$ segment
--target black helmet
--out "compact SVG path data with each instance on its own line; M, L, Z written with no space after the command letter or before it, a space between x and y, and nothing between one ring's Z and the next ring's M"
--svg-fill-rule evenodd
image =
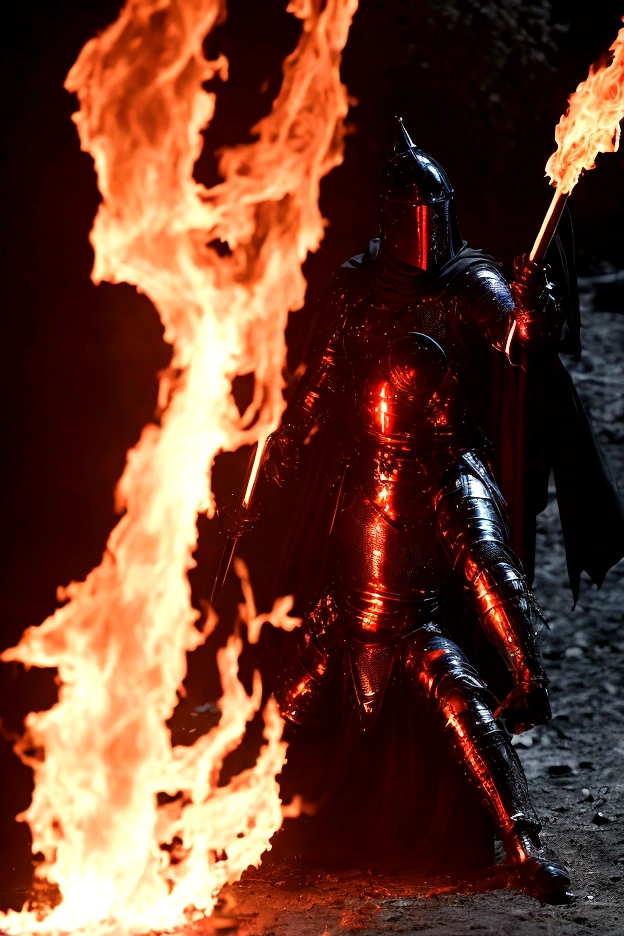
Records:
M381 242L386 250L400 259L421 270L433 270L441 267L456 254L463 244L458 228L453 198L453 189L443 168L413 143L404 126L402 119L398 117L397 136L393 155L382 176L380 194L381 224Z

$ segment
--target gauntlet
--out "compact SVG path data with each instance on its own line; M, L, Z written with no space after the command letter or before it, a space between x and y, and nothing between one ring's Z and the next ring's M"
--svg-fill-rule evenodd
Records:
M554 286L548 281L548 269L533 263L526 254L516 258L514 262L514 279L510 286L515 305L516 334L518 343L525 348L538 351L545 350L556 345L560 335L562 323L562 313L554 292Z

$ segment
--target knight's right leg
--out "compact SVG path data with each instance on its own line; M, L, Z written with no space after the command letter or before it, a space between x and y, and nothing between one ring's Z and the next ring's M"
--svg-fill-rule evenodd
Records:
M499 830L510 862L518 873L522 887L526 892L543 901L553 903L566 902L570 879L562 865L547 858L542 851L539 838L540 824L531 802L526 778L521 764L507 734L495 720L488 704L488 692L484 683L456 644L435 630L421 629L406 639L404 670L409 681L427 697L443 722L457 754L480 791L484 803Z
M329 717L331 701L330 685L341 654L342 642L337 626L337 609L332 595L327 591L307 615L297 633L296 641L284 668L278 676L274 689L274 694L283 718L293 726L317 725Z

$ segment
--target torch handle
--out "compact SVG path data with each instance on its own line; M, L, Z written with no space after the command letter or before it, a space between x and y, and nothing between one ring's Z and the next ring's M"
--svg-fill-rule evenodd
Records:
M546 252L554 234L564 209L568 196L557 188L554 195L530 254L529 259L538 265L543 267Z

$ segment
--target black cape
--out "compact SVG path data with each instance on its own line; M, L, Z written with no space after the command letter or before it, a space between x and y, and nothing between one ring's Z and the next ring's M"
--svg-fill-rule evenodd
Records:
M600 588L609 569L624 556L624 512L621 500L596 440L588 413L557 351L540 354L523 353L518 366L512 367L499 354L493 370L491 398L494 403L489 430L494 444L493 461L496 476L507 502L514 548L524 564L529 580L534 579L536 518L547 506L549 476L553 474L565 548L569 580L575 603L578 597L582 571ZM574 258L574 243L571 219L566 209L546 259L552 280L557 287L566 317L559 350L579 359L581 354L579 301Z

